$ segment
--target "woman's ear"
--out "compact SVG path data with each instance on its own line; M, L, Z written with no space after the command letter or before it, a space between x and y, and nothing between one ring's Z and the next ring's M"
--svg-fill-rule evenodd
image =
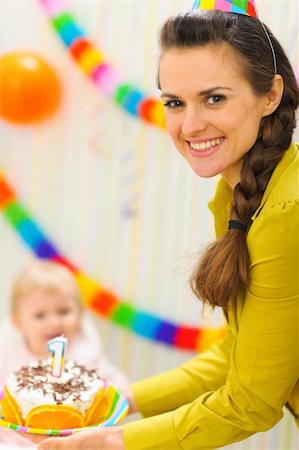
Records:
M284 84L283 77L282 79L281 75L277 74L278 75L275 75L273 80L271 90L265 95L266 101L265 109L264 112L264 116L268 116L274 112L280 104L282 96L283 96Z

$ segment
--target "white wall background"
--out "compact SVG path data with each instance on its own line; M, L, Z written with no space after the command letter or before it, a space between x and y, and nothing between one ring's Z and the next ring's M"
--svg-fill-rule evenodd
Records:
M191 294L187 282L196 252L213 236L211 217L206 205L213 192L216 180L202 180L196 177L174 149L164 131L134 119L107 99L77 67L51 28L38 0L0 0L0 54L21 49L39 52L56 70L63 86L63 100L59 110L52 119L39 125L20 127L0 121L0 167L18 194L23 203L45 232L65 255L89 276L131 303L135 307L175 322L217 327L223 324L220 313L202 318L201 307ZM169 15L191 8L193 1L119 0L72 0L68 7L87 34L105 54L109 62L122 73L124 79L151 95L159 95L154 84L157 56L156 38L158 26ZM142 339L98 317L97 321L108 353L112 361L128 373L133 380L171 368L190 357L189 353L174 350ZM294 66L298 68L298 0L259 0L257 4L261 19L273 30L287 51ZM0 216L0 310L1 318L7 311L11 284L16 274L31 257L31 253L4 220ZM286 418L270 432L260 434L239 444L226 447L231 450L297 450L296 441L297 431L287 412ZM125 212L128 206L135 212L128 217Z

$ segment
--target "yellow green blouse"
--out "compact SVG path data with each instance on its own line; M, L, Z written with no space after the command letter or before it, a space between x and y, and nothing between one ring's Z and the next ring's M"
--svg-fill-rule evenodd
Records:
M256 432L271 429L282 417L286 403L299 416L299 146L292 144L275 170L266 189L260 206L252 218L253 222L247 236L251 265L251 281L245 298L240 297L228 316L227 332L224 338L208 350L200 354L178 368L136 383L132 387L137 404L144 419L124 425L125 450L177 449L194 450L211 450L246 438ZM210 207L214 215L217 236L223 235L227 229L228 217L233 192L222 178Z

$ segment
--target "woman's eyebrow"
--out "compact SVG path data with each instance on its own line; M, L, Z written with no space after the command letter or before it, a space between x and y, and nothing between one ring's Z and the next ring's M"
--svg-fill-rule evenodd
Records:
M161 98L165 98L165 97L174 99L177 98L178 98L178 96L173 94L167 93L162 93L160 97Z
M233 91L233 89L229 87L221 86L215 86L203 91L201 91L197 94L200 96L204 96L209 95L218 90L226 90ZM180 96L169 93L162 93L160 97L163 98L167 97L168 98L174 99L179 97Z
M218 90L226 90L233 91L233 89L229 87L221 86L217 86L210 88L206 90L202 91L199 92L199 95L202 96L208 95Z

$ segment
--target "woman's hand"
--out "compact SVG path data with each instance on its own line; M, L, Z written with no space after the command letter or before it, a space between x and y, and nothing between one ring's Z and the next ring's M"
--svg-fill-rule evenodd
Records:
M67 437L54 437L45 440L38 445L37 450L109 450L125 450L123 439L123 434L122 427L111 427L109 428L99 428L78 432Z

